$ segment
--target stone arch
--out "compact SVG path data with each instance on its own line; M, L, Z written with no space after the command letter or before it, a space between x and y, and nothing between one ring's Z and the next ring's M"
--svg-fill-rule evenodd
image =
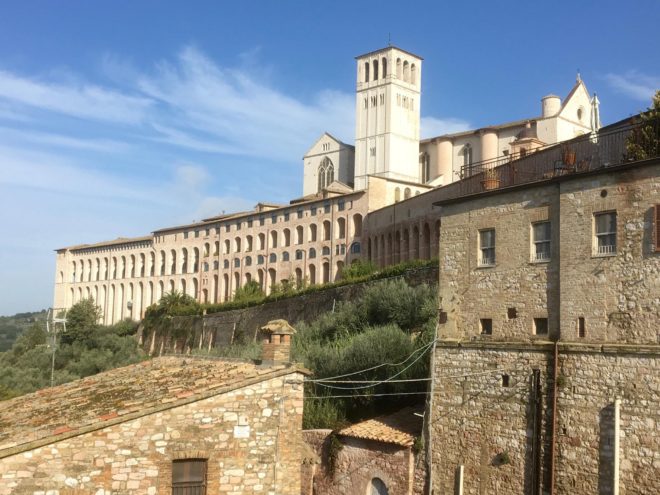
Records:
M283 241L284 247L289 247L291 244L291 234L290 229L286 228L283 231Z
M410 78L410 65L409 63L406 59L403 63L403 78L404 82L409 82Z
M381 76L383 79L387 77L387 59L386 57L382 57L381 64L382 72L382 76Z
M297 226L296 229L296 244L298 245L303 244L304 240L304 230L303 226Z
M412 232L412 248L411 259L420 259L420 235L419 226L415 225Z
M320 192L324 189L328 187L334 180L335 171L333 162L328 157L324 157L321 162L319 166L317 171L318 187L318 192Z
M431 247L431 239L430 228L428 223L424 223L422 238L423 236L422 245L422 251L423 249L422 257L425 259L430 259Z
M275 286L277 282L277 271L273 268L269 268L268 271L268 292L269 294L272 290L273 286Z
M331 223L328 219L323 222L323 241L330 241L331 239Z
M338 217L336 223L336 238L339 239L345 239L346 237L346 219L343 217Z
M379 64L378 59L374 59L372 63L373 73L373 81L377 81L379 78Z
M362 215L358 213L357 213L353 215L352 222L352 236L355 237L359 237L362 235L363 221Z
M327 284L330 280L330 265L329 261L325 260L324 260L322 264L322 282Z
M316 242L317 240L317 225L312 223L309 227L309 242Z
M316 284L316 267L314 264L310 264L308 268L309 276L309 281L311 285Z
M394 200L395 202L399 202L401 199L401 191L400 187L396 187L395 189L394 196Z
M277 248L278 246L278 232L275 230L271 230L270 233L270 248Z

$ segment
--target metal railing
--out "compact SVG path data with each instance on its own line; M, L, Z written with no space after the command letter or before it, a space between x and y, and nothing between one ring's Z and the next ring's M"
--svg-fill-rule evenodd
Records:
M443 199L450 199L494 189L536 182L568 174L581 173L660 156L660 118L650 121L627 125L610 131L587 134L562 143L541 147L523 154L518 153L476 163L461 168L460 180L443 187Z

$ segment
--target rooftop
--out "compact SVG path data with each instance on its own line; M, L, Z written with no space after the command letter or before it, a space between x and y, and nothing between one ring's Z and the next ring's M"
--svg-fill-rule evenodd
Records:
M341 436L377 441L394 444L405 447L411 447L422 431L423 419L419 414L423 411L423 407L407 407L393 414L378 417L358 423L343 429L338 432Z
M67 438L217 395L258 382L299 371L296 367L281 365L262 367L249 362L222 360L213 358L172 356L158 358L119 368L5 401L0 402L0 458Z

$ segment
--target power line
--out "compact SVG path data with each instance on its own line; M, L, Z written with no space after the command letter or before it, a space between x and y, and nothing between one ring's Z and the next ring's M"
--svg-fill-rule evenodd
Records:
M381 380L327 380L322 383L354 383L358 384L369 383L377 383ZM410 379L390 380L387 382L392 383L413 382L426 381L430 381L432 378L419 378L417 379Z
M399 366L404 364L416 354L421 351L425 350L433 344L433 342L429 343L413 351L407 358L402 361L398 363L384 363L368 368L345 374L317 379L309 379L304 381L314 383L324 382L340 378L351 376L369 371L380 368L386 366Z

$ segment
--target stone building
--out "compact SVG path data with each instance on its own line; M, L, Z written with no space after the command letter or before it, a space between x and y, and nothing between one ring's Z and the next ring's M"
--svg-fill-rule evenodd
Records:
M592 138L573 142L570 149L536 154L536 174L515 182L507 165L497 169L503 181L498 188L484 191L468 181L447 187L444 198L434 203L442 218L440 229L439 340L434 358L434 391L430 413L434 493L601 493L647 494L660 492L660 269L660 158L637 161L626 152L630 130L607 129Z
M0 494L150 494L258 493L300 495L301 438L304 371L288 364L256 365L252 363L193 357L161 357L30 394L0 403Z
M330 430L307 430L303 432L304 441L312 448L320 462L305 464L303 471L302 495L332 495L355 494L382 495L393 494L410 495L424 493L425 465L416 447L422 432L423 407L407 407L395 413L382 416L361 422L342 429L335 433ZM331 449L335 449L334 460L330 461Z
M167 292L180 290L203 302L223 302L231 299L237 288L256 280L266 293L279 283L323 284L341 277L342 267L364 257L383 265L413 258L430 258L437 252L438 216L432 205L439 190L460 178L478 175L484 167L515 160L539 149L590 131L599 126L596 98L591 99L580 78L563 101L553 94L542 98L541 115L508 123L420 140L421 76L422 58L399 48L391 46L356 57L355 147L342 142L325 132L303 156L303 196L283 205L260 203L253 210L212 217L194 223L155 230L148 236L66 247L57 250L53 308L64 310L83 298L92 297L102 309L106 325L126 318L141 319L147 307Z

